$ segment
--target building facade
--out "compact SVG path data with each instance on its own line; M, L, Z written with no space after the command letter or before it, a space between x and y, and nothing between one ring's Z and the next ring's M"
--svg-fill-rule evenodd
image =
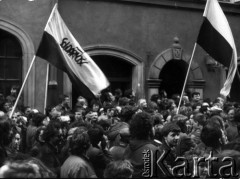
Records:
M40 0L31 1L23 0L1 0L0 5L0 37L1 53L0 60L1 72L0 77L1 91L7 96L11 85L16 84L21 86L27 74L29 74L22 92L24 104L31 106L43 111L47 83L48 89L48 105L56 105L59 94L69 94L73 102L80 93L73 87L66 74L50 65L44 60L37 57L33 64L32 61L41 39L43 31L54 4L58 2L58 10L69 29L83 48L92 58L103 71L111 83L110 89L114 91L117 87L123 90L131 88L135 91L138 98L147 98L163 89L167 91L169 97L176 93L180 94L185 79L188 66L203 18L203 13L206 1L202 0ZM199 91L203 99L207 98L214 99L218 96L226 78L227 70L208 55L201 47L197 46L189 72L185 90L190 92ZM220 4L228 20L236 43L237 50L240 54L240 22L240 8L239 4L221 2ZM240 101L240 82L236 74L229 100ZM31 70L28 68L32 65Z

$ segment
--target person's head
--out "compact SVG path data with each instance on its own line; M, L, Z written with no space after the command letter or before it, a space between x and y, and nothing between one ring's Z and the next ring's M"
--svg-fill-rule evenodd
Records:
M147 104L146 99L142 99L144 98L138 100L138 106L140 109L147 108Z
M54 145L57 145L60 139L61 131L61 124L60 122L56 120L52 120L46 127L46 129L44 131L42 135L42 138L45 142L50 143Z
M200 93L198 92L193 92L192 95L192 100L195 101L199 101L200 99Z
M12 106L11 102L6 101L3 105L3 111L6 113L10 111Z
M32 111L32 108L29 106L25 106L23 111L25 116L28 117Z
M73 133L73 134L70 139L69 147L70 151L71 154L74 155L80 156L86 153L90 146L90 141L89 136L87 130L87 128L83 127L78 127Z
M159 94L153 94L150 99L152 101L156 103L157 104L159 104L161 102L161 98Z
M69 96L64 94L65 95L60 96L60 98L62 105L66 106L70 106L70 97Z
M210 105L206 102L203 102L200 109L199 108L199 112L204 113L208 113L210 109L209 106Z
M76 121L83 121L83 111L80 107L79 109L75 110L74 116Z
M92 127L88 130L88 134L90 139L91 144L94 146L95 146L102 140L104 133L104 129L99 125L93 125L93 127Z
M154 136L154 137L158 139L159 140L160 138L155 135L159 135L160 130L163 128L164 121L163 116L159 113L155 113L157 114L151 115L151 119L153 122L153 126L154 132L153 130Z
M93 112L99 112L99 110L101 106L100 102L99 102L95 100L94 99L91 103L91 108Z
M104 106L104 110L105 114L109 117L112 117L114 114L115 107L110 103L109 103Z
M121 109L121 113L120 117L123 122L125 122L129 123L132 118L132 117L135 113L136 112L136 108L132 106L128 105L126 106L125 106Z
M22 112L16 111L14 113L13 111L12 117L13 118L11 118L15 125L17 123L18 119L18 118L22 116L21 113Z
M18 87L16 86L12 86L10 91L11 95L17 95L17 93Z
M12 126L10 120L6 117L8 116L4 116L0 118L0 145L3 146L7 146L11 143L13 135Z
M128 89L124 91L124 96L130 99L134 98L135 96L135 94L133 90L132 89Z
M50 116L52 119L56 119L60 117L61 115L61 111L54 107L55 108L52 108L50 112Z
M127 178L131 178L134 171L133 168L132 164L127 160L116 160L118 161L113 161L109 163L106 167L104 171L104 178L118 178L118 179L122 178L127 179Z
M114 93L115 97L117 100L122 97L122 90L118 88L116 89L115 89Z
M237 125L238 133L239 136L240 134L240 109L239 108L235 110L233 120Z
M171 111L174 111L172 110L176 109L177 106L176 105L175 101L173 99L169 99L168 101L167 99L167 109Z
M108 101L113 102L115 100L115 96L111 93L113 92L107 92L107 97Z
M186 115L184 116L190 117L192 113L192 107L190 106L181 106L179 110L179 114Z
M150 101L148 105L148 110L154 112L152 113L157 113L158 111L158 107L157 103L156 103L152 101Z
M214 115L209 119L208 120L208 125L210 123L211 124L222 129L223 131L224 127L224 122L222 117L218 115Z
M182 156L187 152L194 148L195 146L195 145L194 141L191 139L192 138L186 135L183 135L180 139L177 146L177 154L178 156Z
M223 143L222 142L222 132L220 128L215 126L216 125L210 124L208 124L204 126L202 130L200 138L201 138L201 140L206 146L211 147L215 149L219 148Z
M167 98L167 92L166 91L162 89L161 91L160 89L159 95L162 100L166 98Z
M180 128L176 123L177 122L170 122L166 124L165 124L163 128L162 129L162 134L165 141L170 147L172 147L176 146L178 142L181 129Z
M43 126L43 122L46 117L47 116L40 112L33 114L32 119L32 124L37 127L41 126L42 124Z
M171 98L172 99L176 102L174 103L178 105L180 98L180 94L176 93L172 95Z
M225 100L225 99L221 97L217 97L215 100L216 103L219 103L221 108L224 106Z
M0 169L0 178L55 178L56 176L51 170L44 165L41 161L37 159L32 157L27 157L29 158L16 160L11 161L7 161Z
M138 112L140 113L135 114L130 122L130 133L132 138L143 140L149 139L153 133L153 124L151 118L151 117L148 113L144 112Z
M84 97L80 96L77 98L77 102L76 105L85 109L88 107L88 103L86 99Z
M234 119L235 112L235 108L233 107L230 108L226 111L228 116L228 120L231 121L235 120Z
M46 129L46 126L42 126L38 128L35 134L35 140L39 142L44 142L43 138L42 137L43 134L45 129Z
M180 128L182 133L187 133L187 127L186 122L188 119L188 117L180 114L176 114L173 118L173 121L176 121L176 123Z
M47 116L46 115L42 122L43 126L47 126L49 124L50 120L51 119Z
M201 126L205 126L207 121L206 122L206 118L204 114L199 112L193 115L193 117L194 125L193 123L194 127Z
M96 123L98 119L98 113L97 112L89 111L85 116L85 120L91 123Z
M119 133L120 137L119 142L123 143L128 144L130 140L130 135L131 137L129 127L125 127L121 129L120 128Z
M151 118L153 122L154 127L156 125L163 125L164 121L164 119L162 115L163 114L157 113L153 115L152 114Z
M20 146L22 139L21 133L16 130L14 130L13 135L12 144L11 142L12 149L17 150L15 151L19 151L20 147Z
M123 106L121 107L126 106L129 104L130 99L126 97L121 97L119 100L119 106Z

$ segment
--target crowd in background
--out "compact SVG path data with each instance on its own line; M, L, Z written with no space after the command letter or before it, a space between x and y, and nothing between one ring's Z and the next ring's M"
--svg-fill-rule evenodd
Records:
M0 177L7 178L15 177L34 178L109 178L170 177L175 178L186 177L185 168L190 177L209 178L214 177L222 178L238 174L240 167L240 103L227 101L220 97L214 100L206 99L200 99L200 93L196 92L183 96L179 110L180 95L176 94L168 97L164 90L152 95L150 99L136 99L134 92L130 89L123 92L118 88L113 92L107 90L101 93L100 98L87 101L84 97L79 96L73 108L70 107L70 97L62 94L58 105L47 108L45 114L29 106L18 105L10 119L10 114L16 98L17 89L12 89L9 96L0 95ZM195 168L194 157L206 159L212 156L218 159L209 170L208 162L200 162ZM157 163L158 159L165 154L162 168ZM187 160L187 164L182 165L184 160L177 160L177 156ZM231 167L228 161L223 161L227 158L233 159Z

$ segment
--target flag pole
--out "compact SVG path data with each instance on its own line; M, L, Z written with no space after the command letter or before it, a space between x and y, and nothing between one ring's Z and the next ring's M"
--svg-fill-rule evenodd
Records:
M187 73L185 79L181 94L178 106L176 114L180 113L179 112L179 108L180 108L183 95L183 94L185 90L186 83L188 78L188 76L190 69L194 54L196 49L197 43L195 43L192 54L188 67Z
M46 114L47 101L48 93L48 88L49 74L49 66L50 66L48 62L47 67L46 81L45 91L45 95L44 106L44 114Z
M36 58L36 56L34 55L29 68L23 83L19 92L17 98L10 114L9 117L10 119L12 117L13 113L14 112L20 97L26 82L32 67L34 62Z
M14 105L12 110L9 116L11 118L13 114L13 112L14 112L18 102L21 94L23 90L23 88L25 85L27 79L29 75L31 69L36 58L36 55L34 55L34 56L31 63L25 78L20 90L17 98ZM53 8L49 17L46 25L44 29L45 30L47 26L47 25L52 17L53 15L53 13L57 7L57 3L56 3Z

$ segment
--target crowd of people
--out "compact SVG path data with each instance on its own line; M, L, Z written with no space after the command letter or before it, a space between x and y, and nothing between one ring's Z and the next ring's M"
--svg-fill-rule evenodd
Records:
M164 90L152 95L150 99L136 99L134 92L130 89L123 92L118 88L113 92L105 90L98 99L87 100L83 97L79 96L75 105L71 108L69 95L62 95L58 105L46 108L45 114L29 106L17 107L11 117L10 114L16 98L16 90L8 98L1 94L0 113L0 178L7 178L124 178L138 178L142 177L175 178L183 177L202 178L225 178L237 177L240 167L240 105L236 102L230 102L219 97L214 100L206 99L200 99L200 93L194 92L189 95L185 94L180 101L179 93L168 97Z

